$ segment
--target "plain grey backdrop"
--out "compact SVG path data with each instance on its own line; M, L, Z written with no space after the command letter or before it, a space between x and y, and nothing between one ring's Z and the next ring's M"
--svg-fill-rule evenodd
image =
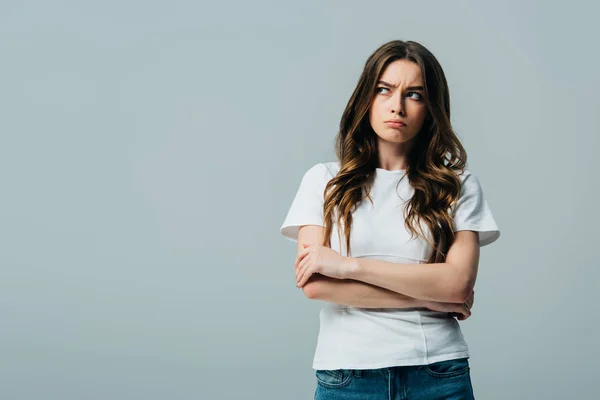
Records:
M307 299L295 285L293 269L296 247L278 233L304 172L317 162L334 160L333 142L342 113L368 57L379 45L394 39L419 41L434 53L445 70L450 88L453 124L468 153L469 166L478 176L503 236L482 250L473 316L460 324L470 347L473 385L477 399L599 399L598 366L599 236L597 158L599 143L598 6L585 1L416 1L208 2L78 1L4 1L0 5L0 243L0 399L312 399L316 383L311 365L318 329L320 302Z

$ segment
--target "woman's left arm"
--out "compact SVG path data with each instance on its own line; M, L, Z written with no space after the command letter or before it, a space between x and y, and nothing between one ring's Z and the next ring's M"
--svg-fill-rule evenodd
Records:
M419 299L442 302L462 303L469 297L474 287L476 279L480 252L478 231L462 230L455 233L455 239L448 252L444 263L415 264L405 264L362 258L352 258L347 278L361 281L378 286L412 297Z

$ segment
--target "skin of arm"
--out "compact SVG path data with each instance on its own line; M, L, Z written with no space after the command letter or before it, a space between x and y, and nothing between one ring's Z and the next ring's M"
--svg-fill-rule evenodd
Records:
M350 279L343 279L343 280L332 278L319 274L315 274L303 285L302 290L307 298L312 299L320 300L332 303L365 308L406 308L425 307L421 300L374 285L356 280ZM321 244L324 233L324 228L316 225L307 225L300 227L298 235L298 253L303 249L303 244Z
M377 286L418 299L442 302L461 303L467 300L475 284L478 266L480 250L478 232L467 230L456 232L454 241L450 247L444 263L414 264L401 264L378 260L348 257L348 273L346 278L356 280Z
M365 308L413 308L417 307L424 308L425 305L423 301L380 287L355 280L347 279L342 280L328 277L320 274L314 274L309 279L302 289L308 298L354 307Z

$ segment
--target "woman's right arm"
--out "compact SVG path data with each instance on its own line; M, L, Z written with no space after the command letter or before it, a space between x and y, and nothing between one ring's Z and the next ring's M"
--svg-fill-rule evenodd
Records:
M421 300L414 298L380 287L359 281L347 279L342 280L328 277L320 274L313 274L306 283L304 291L308 298L320 300L354 307L367 308L421 308L425 307L425 302Z
M343 280L331 278L320 274L313 274L304 286L304 293L311 299L316 299L332 303L361 308L391 308L395 309L418 308L424 308L429 310L445 312L459 320L467 320L471 315L471 309L474 299L474 290L465 303L449 303L430 301L413 298L390 290L356 280Z

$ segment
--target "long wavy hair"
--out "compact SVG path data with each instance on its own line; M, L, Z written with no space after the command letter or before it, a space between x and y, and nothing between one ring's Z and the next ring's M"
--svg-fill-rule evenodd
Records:
M376 93L377 82L389 64L400 59L412 61L419 66L424 86L424 98L428 112L420 132L416 135L414 144L407 157L406 176L415 191L404 210L405 228L411 233L411 239L416 235L421 235L434 250L427 263L443 263L449 248L454 239L451 210L459 198L462 183L457 172L464 170L467 160L466 152L451 125L449 91L445 75L440 64L430 51L417 42L394 40L380 46L367 60L357 85L343 112L338 133L335 140L335 151L340 164L340 171L328 183L324 190L324 220L325 232L323 245L331 246L330 236L332 232L334 215L339 229L343 226L347 251L351 252L350 237L352 222L352 214L360 202L369 195L378 163L378 138L369 121L369 110ZM423 231L422 222L429 228L430 237Z

